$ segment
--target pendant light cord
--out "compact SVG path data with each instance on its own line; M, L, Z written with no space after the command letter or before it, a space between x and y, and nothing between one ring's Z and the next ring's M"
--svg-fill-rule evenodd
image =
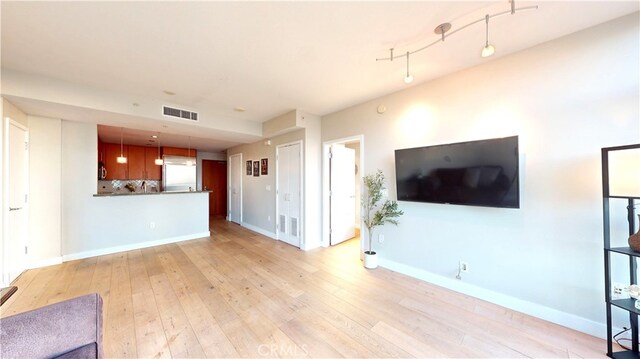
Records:
M409 53L408 50L406 54L407 60L407 72L406 77L409 77L410 76L409 69Z
M489 27L489 17L488 13L485 17L486 27L486 43L485 47L488 47L489 43L488 41Z
M121 126L121 152L120 157L124 157L123 154L123 129Z

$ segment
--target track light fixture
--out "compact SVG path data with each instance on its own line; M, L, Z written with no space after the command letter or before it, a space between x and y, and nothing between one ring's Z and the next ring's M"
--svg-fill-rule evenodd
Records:
M516 8L515 4L515 0L509 0L510 6L509 10L504 11L492 14L488 14L477 20L473 21L454 30L450 31L453 26L449 23L443 23L439 25L434 29L434 33L438 35L438 39L420 48L413 51L408 51L402 55L394 57L394 48L389 49L390 53L390 57L381 58L377 58L376 61L392 61L396 58L407 57L407 73L404 82L409 83L413 81L413 77L409 72L409 56L433 46L440 42L444 42L445 39L458 32L480 22L485 22L486 30L486 42L481 54L484 57L488 57L495 53L495 49L493 45L489 44L488 37L488 33L489 19L492 18L508 14L514 14L517 12L527 10L534 10L539 9L537 5L528 6Z
M488 13L485 17L486 27L486 42L484 48L482 49L481 56L484 58L488 57L494 54L495 50L494 46L489 44L488 36L489 26L489 17Z

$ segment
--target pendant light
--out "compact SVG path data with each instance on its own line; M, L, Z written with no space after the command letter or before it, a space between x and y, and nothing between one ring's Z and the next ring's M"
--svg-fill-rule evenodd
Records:
M119 157L117 157L117 163L122 164L126 164L127 162L127 156L126 158L123 154L123 129L121 126L121 152Z
M191 160L190 151L190 135L188 138L188 158L186 162L186 165L189 166L193 166L194 164L195 163Z
M494 54L495 50L494 46L489 44L488 37L489 17L488 13L485 17L486 29L486 41L485 46L482 50L481 55L484 58L488 57Z
M157 140L158 154L156 159L155 160L155 164L160 166L163 165L163 160L160 156L160 141L159 134L158 132Z
M404 82L407 84L411 83L413 81L413 77L414 76L410 75L409 68L409 57L410 53L408 52L406 53L407 63L407 68L406 77L404 78Z

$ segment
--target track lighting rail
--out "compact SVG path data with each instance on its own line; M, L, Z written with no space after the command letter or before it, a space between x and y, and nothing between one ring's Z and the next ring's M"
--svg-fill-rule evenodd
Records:
M444 42L445 39L460 31L478 23L485 22L489 19L508 14L514 14L517 12L528 10L538 10L538 5L529 6L517 8L515 6L515 1L511 0L511 9L504 11L487 15L479 19L469 23L459 28L449 32L451 25L448 23L444 23L436 27L434 31L437 34L441 35L441 38L420 48L413 51L408 51L403 54L398 56L394 56L394 49L390 48L390 56L383 58L376 58L376 61L392 61L398 58L409 57L409 56L424 50L440 42Z

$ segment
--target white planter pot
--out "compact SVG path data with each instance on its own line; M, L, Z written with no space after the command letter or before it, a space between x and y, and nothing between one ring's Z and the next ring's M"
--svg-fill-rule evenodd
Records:
M364 267L369 269L373 269L378 267L378 260L376 252L372 252L366 251L364 253Z

